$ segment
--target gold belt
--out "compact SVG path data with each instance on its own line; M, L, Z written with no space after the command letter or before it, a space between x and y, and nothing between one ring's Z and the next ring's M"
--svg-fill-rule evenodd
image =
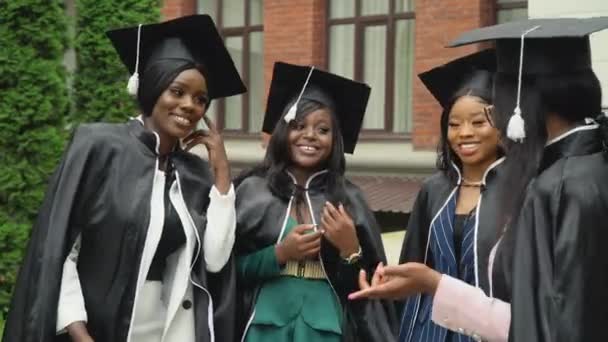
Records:
M281 275L290 276L301 278L314 279L326 279L324 271L320 261L316 260L306 260L302 261L288 261L285 266L281 272Z

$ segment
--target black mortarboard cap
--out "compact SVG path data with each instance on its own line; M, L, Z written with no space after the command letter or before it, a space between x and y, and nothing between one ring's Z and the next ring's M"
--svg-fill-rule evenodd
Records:
M460 90L465 88L485 90L486 89L492 90L493 73L496 69L496 58L494 49L486 49L451 61L443 65L434 68L418 75L421 81L437 100L443 108L446 108L452 100L454 95Z
M548 74L574 72L591 68L591 53L588 35L595 32L608 28L608 17L598 17L594 18L556 18L534 19L506 23L477 29L464 33L448 45L452 47L492 40L496 40L497 66L497 71L504 73L518 73L519 67L521 37L523 33L536 27L537 28L525 35L523 69L523 74Z
M465 33L448 45L452 47L491 40L496 40L497 68L497 73L518 74L518 84L516 106L507 126L507 137L515 141L522 142L526 137L524 120L520 106L520 98L522 83L522 75L547 75L567 73L576 73L591 69L591 50L588 36L592 33L608 28L608 17L598 17L594 18L555 18L533 19L496 25L473 30Z
M239 94L245 92L246 88L218 32L212 19L207 15L192 15L164 22L111 30L106 33L117 51L122 61L131 73L135 74L139 71L144 70L149 63L161 59L181 59L204 65L207 72L207 81L209 85L209 97L213 99Z
M332 109L336 115L340 125L344 144L344 152L353 153L358 139L371 89L367 84L358 82L324 71L308 66L295 65L281 62L274 63L273 75L268 97L265 116L262 131L271 134L276 125L288 111L286 107L298 102L297 97L304 98L317 101Z

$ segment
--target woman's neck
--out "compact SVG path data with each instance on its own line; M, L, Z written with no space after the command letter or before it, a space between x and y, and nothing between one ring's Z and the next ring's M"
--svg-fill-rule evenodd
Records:
M576 126L576 124L568 121L560 117L558 114L548 113L546 119L547 141L550 141L570 130Z
M288 170L294 177L296 181L297 184L301 186L305 186L310 177L316 172L314 171L309 169L305 169L294 167L289 167Z
M151 117L147 116L148 117L144 117L144 127L154 132L158 135L159 141L159 150L158 152L160 156L164 156L171 152L174 148L178 140L179 139L166 135L168 134L163 134L160 130L156 129L155 125Z
M487 170L497 159L497 157L494 157L478 164L472 165L463 164L462 171L462 176L466 181L473 182L477 182L482 181L485 174Z

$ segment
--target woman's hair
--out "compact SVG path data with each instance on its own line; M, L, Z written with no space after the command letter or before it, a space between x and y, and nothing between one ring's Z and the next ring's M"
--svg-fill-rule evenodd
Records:
M599 81L591 69L580 72L566 74L523 76L522 82L520 106L525 123L525 129L526 137L523 143L516 143L509 140L505 141L507 151L507 158L503 166L505 175L499 185L499 189L502 199L499 226L501 230L508 224L511 218L516 219L523 202L526 189L531 179L538 173L544 148L547 142L546 118L549 113L554 114L571 123L581 121L588 117L594 118L601 113L601 89ZM517 75L497 73L495 77L495 90L494 103L496 115L496 123L501 132L505 132L510 118L516 105L517 87Z
M137 96L137 102L144 116L150 116L157 101L161 95L170 85L181 72L190 69L196 69L201 73L208 83L207 70L202 64L198 64L184 59L159 59L146 66L141 76ZM207 109L209 104L208 102Z
M270 191L276 196L287 201L292 194L293 181L285 171L292 165L291 148L288 139L289 132L293 123L302 120L308 115L317 110L327 109L330 114L332 127L332 147L328 159L324 161L324 165L320 165L319 170L324 169L328 171L326 175L326 187L325 191L328 199L335 204L340 202L346 205L345 182L344 176L345 168L344 146L339 123L334 112L320 102L302 97L298 104L296 118L290 125L280 118L274 129L266 150L264 161L259 165L242 173L235 180L236 185L249 176L254 175L262 176L267 178ZM294 99L285 106L283 116L296 100Z
M468 87L463 87L453 95L448 104L444 107L440 121L440 136L436 163L436 167L446 175L452 182L456 183L458 179L458 175L451 164L455 163L459 168L463 168L461 162L450 146L448 138L449 115L455 102L463 96L469 96L478 98L483 101L483 103L490 105L492 97L491 89L486 88ZM499 154L502 154L502 150L499 148Z

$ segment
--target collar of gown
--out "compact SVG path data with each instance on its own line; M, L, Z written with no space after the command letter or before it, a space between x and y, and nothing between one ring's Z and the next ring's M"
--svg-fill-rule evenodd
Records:
M585 155L600 152L603 147L597 124L591 125L585 125L574 128L554 139L545 147L542 159L539 173L545 170L558 160L562 158L580 155Z

